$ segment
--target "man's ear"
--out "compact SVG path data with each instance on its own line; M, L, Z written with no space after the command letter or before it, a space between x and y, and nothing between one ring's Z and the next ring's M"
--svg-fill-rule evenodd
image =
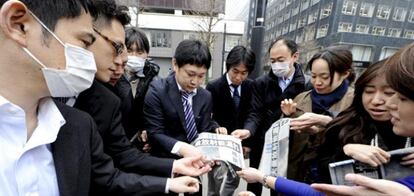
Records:
M172 67L175 72L179 71L177 70L178 68L176 61L176 60L174 57L172 60Z
M29 11L25 5L21 2L16 0L7 0L3 5L0 10L0 28L5 37L15 41L22 46L25 47L27 46L27 30L29 27L29 21L34 19L30 15Z

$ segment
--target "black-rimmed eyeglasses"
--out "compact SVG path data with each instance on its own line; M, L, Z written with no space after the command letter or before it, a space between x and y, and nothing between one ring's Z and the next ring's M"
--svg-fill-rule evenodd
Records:
M121 55L124 52L125 48L125 47L123 43L116 42L112 40L106 36L104 35L95 28L93 28L96 33L110 43L113 47L115 49L116 55L117 56Z

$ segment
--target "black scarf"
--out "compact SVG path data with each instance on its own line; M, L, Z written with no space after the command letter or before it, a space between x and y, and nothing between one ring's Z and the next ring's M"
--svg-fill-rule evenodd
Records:
M337 115L330 113L329 108L334 104L341 100L346 93L348 89L349 85L349 81L345 79L340 86L339 86L334 90L330 93L326 94L318 94L314 88L311 92L312 108L312 112L318 114L327 114L332 116L336 116Z

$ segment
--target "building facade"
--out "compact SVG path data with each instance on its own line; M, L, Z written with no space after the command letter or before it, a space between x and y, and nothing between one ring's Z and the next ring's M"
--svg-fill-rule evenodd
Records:
M160 76L165 78L171 70L171 61L178 43L185 39L201 39L203 33L210 32L213 40L209 47L212 54L212 63L209 71L207 81L219 77L223 72L224 60L231 48L242 43L242 38L244 31L244 22L239 20L227 20L224 13L225 7L225 0L160 0L156 1L146 0L135 1L130 4L126 1L119 0L119 2L130 7L130 11L132 18L131 24L138 27L145 32L150 42L150 52L149 56L154 59L156 63L160 65ZM212 9L206 9L208 3L213 3ZM208 25L211 18L213 25ZM212 29L208 32L209 27Z
M353 54L355 65L364 67L372 62L378 61L391 55L397 51L401 47L414 41L414 1L410 0L269 0L267 6L266 21L265 46L268 47L271 41L280 36L284 36L294 40L302 46L301 62L306 62L314 53L322 48L334 45L344 45L349 47Z

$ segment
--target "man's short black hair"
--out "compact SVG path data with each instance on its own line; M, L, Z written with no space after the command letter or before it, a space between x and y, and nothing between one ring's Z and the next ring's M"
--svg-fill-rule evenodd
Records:
M125 43L127 48L130 49L135 43L137 47L137 51L140 51L145 52L148 54L150 50L149 42L147 37L144 32L135 27L127 27L125 30Z
M270 54L270 51L274 44L280 41L282 41L288 48L291 52L291 55L296 54L294 53L298 52L298 46L296 42L290 39L283 37L279 37L274 40L273 40L269 46L268 51Z
M94 19L96 16L96 9L91 0L19 0L27 6L29 10L41 20L50 30L54 31L56 25L58 21L63 18L75 18L80 16L83 11L88 12ZM1 7L7 0L0 0ZM48 35L44 29L44 35Z
M175 51L174 57L176 61L176 63L179 68L187 64L195 65L198 67L203 67L203 66L207 69L209 69L211 65L211 55L209 50L206 44L199 40L184 40L180 42Z
M254 70L256 60L254 52L250 49L243 46L235 46L229 53L226 60L226 68L228 72L232 67L235 67L241 64L245 65L247 69L249 74Z
M94 23L95 27L99 28L105 26L109 26L111 23L112 19L114 19L118 21L124 26L130 23L131 19L128 12L128 7L122 5L118 5L114 0L94 0L93 2L95 6L97 11L97 15L96 19Z

